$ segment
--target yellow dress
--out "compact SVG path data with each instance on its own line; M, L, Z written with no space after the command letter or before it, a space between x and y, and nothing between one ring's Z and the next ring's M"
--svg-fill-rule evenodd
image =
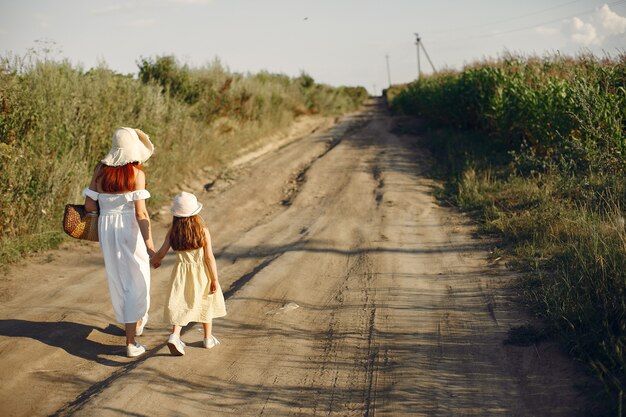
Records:
M214 318L226 316L224 296L219 284L215 293L210 294L210 286L208 271L203 260L204 254L203 247L186 251L176 251L176 262L171 274L169 295L167 299L164 315L165 321L175 325L185 326L190 322L208 322Z

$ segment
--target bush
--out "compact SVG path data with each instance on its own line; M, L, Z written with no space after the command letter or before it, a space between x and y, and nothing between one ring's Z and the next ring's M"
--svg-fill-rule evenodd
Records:
M94 166L109 149L112 131L119 126L139 127L150 135L157 151L147 164L153 198L148 200L149 208L159 207L187 171L212 165L216 167L233 159L241 149L259 144L259 138L289 125L298 115L318 113L332 115L356 109L364 101L359 89L347 89L315 84L312 78L303 86L302 77L291 78L281 74L260 73L246 76L228 71L217 62L205 67L193 69L178 63L174 57L164 56L139 60L139 77L118 74L102 66L85 72L65 61L0 57L0 264L16 259L23 253L57 245L62 239L59 225L64 203L82 201L81 189L88 184Z

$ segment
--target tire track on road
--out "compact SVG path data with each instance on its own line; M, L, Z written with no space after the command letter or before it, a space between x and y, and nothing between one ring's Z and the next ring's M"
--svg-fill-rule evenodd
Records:
M285 196L280 203L284 206L290 206L300 191L301 187L306 182L306 173L314 164L325 156L338 145L339 145L344 138L356 132L366 126L370 119L356 119L347 122L345 127L337 129L339 131L332 138L327 141L327 146L325 150L317 156L312 159L296 172L289 181L285 189Z

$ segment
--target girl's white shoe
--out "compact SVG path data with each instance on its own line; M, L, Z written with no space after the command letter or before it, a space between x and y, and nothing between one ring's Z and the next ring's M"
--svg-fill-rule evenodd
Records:
M212 335L210 337L203 340L203 344L204 348L209 349L210 349L220 344L220 343L216 337Z
M185 353L185 345L182 341L177 335L173 334L171 334L168 339L167 345L169 349L171 354L175 356L183 356Z

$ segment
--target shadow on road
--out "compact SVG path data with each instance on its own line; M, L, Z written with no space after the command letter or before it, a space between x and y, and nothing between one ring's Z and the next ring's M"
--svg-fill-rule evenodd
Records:
M32 338L50 346L61 348L72 355L107 366L124 366L126 362L119 362L102 357L110 355L116 356L124 353L122 348L118 345L109 345L90 340L90 336L94 330L106 334L114 336L123 336L124 332L118 327L111 325L104 329L97 327L71 322L37 322L12 319L8 320L0 320L0 336Z

